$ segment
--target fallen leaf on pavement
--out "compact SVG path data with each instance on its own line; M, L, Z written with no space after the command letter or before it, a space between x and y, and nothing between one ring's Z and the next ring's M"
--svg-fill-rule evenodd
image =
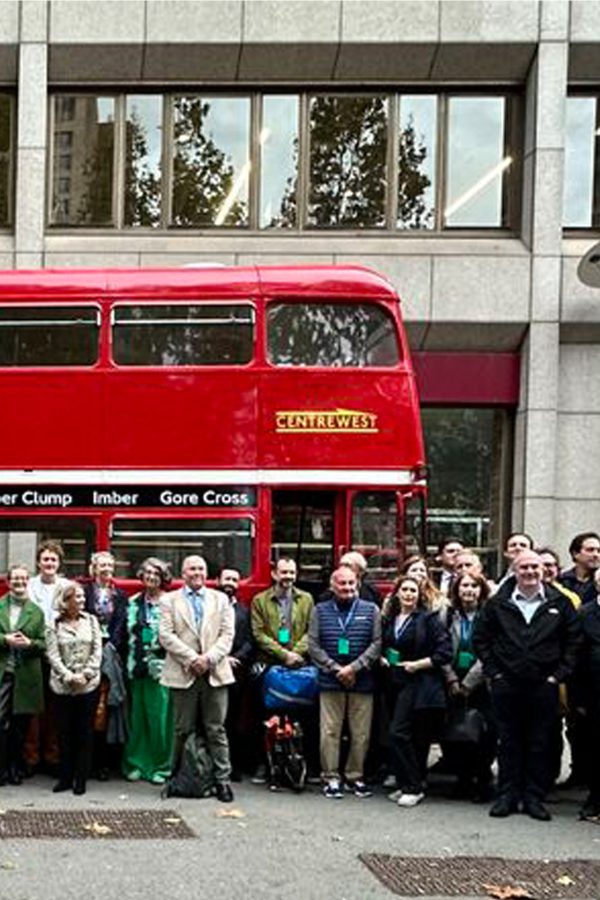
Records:
M499 900L517 900L517 898L522 898L522 900L533 900L532 895L524 888L507 885L483 884L482 886L488 895Z
M567 874L562 874L557 880L557 884L568 886L576 883L574 879Z
M104 835L112 833L112 829L108 826L100 823L96 821L92 822L94 823L84 825L84 830L89 831L94 834L100 835Z
M0 864L0 868L4 870L12 870L16 869L16 864L10 861L5 861L1 863Z
M181 818L175 817L165 817L163 821L168 824L176 824L181 822Z
M242 810L235 808L230 809L220 809L216 811L216 816L220 818L230 818L237 819L244 818L246 814Z
M339 835L332 835L332 840L338 842L340 842L344 840L343 836Z

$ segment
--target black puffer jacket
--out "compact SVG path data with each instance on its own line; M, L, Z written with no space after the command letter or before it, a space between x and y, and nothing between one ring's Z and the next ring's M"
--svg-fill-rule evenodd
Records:
M519 608L510 600L515 584L510 582L501 587L497 594L484 605L476 623L473 638L474 650L483 663L485 675L491 678L500 675L521 681L533 683L539 682L551 676L561 683L573 673L582 639L580 621L571 601L549 585L544 586L546 600L538 608L528 625Z

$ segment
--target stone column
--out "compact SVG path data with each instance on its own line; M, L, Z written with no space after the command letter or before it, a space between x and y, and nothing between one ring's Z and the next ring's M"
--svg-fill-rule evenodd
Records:
M34 268L43 266L43 260L46 195L47 126L48 92L47 86L48 54L47 36L48 24L48 4L42 0L22 0L21 5L18 81L18 93L15 222L15 268Z
M522 373L521 395L516 421L513 514L513 527L530 532L539 543L553 542L555 530L556 449L559 358L559 319L565 111L567 84L569 3L564 0L544 0L541 5L541 42L527 82L525 149L523 173L523 238L531 252L530 329L522 350Z

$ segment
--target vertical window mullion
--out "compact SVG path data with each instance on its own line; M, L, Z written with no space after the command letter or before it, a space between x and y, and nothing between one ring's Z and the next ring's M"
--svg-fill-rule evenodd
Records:
M439 94L438 99L438 116L436 162L435 221L435 231L441 231L445 228L444 211L446 199L446 191L448 174L447 167L448 113L448 94Z
M307 224L308 208L310 152L309 111L310 97L308 93L301 93L299 99L299 117L298 166L297 221L296 227L299 230L303 230Z
M388 137L387 160L388 171L387 186L388 195L386 202L386 228L393 230L397 228L398 208L399 168L398 150L399 144L399 109L400 97L396 92L388 96Z
M262 96L255 91L250 98L251 105L250 110L251 121L249 150L250 158L249 181L249 191L248 196L249 204L248 227L252 230L257 230L259 226L260 211L259 207L260 199L261 155L262 109Z
M592 184L592 205L590 222L592 228L597 229L600 225L600 97L596 95L596 112L595 123L596 125L594 137L595 142L594 153L594 166Z
M125 142L126 94L115 95L115 129L113 153L113 189L112 193L113 211L113 227L122 230L124 223L126 147Z
M55 122L55 111L56 95L50 94L48 98L48 122L47 151L47 170L48 174L46 188L46 214L45 221L47 225L53 224L53 207L54 185L54 162L55 152L54 148L55 142L54 130Z
M163 95L163 127L162 142L161 211L161 226L166 229L172 224L173 171L173 155L174 151L173 136L174 132L173 121L173 115L174 109L173 96L171 93Z

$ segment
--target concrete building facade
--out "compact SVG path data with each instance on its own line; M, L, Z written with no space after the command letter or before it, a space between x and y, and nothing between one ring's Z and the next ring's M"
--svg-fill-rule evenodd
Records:
M489 544L497 543L508 527L522 528L565 553L571 535L600 525L600 312L600 293L577 280L577 263L598 237L598 192L594 182L598 153L598 121L592 131L591 219L565 228L565 158L569 152L568 98L600 96L600 3L595 0L369 0L217 0L213 2L4 0L0 20L0 82L14 102L9 220L0 236L0 266L7 269L64 266L156 266L211 260L228 264L299 262L360 262L388 276L400 293L412 346L435 385L425 399L434 409L502 407L507 416L506 432L498 436L511 460L497 473L495 524ZM384 226L260 228L260 211L242 227L174 227L170 209L152 228L129 226L117 214L110 226L52 221L57 187L57 96L114 97L114 140L124 146L129 95L168 98L176 94L254 97L251 117L266 95L300 96L299 154L313 93L386 96L386 116L403 116L394 96L445 96L438 109L437 134L452 126L454 96L502 96L505 109L514 105L510 135L505 114L504 147L498 163L510 167L511 218L456 227L394 228L395 207L384 209ZM448 225L451 202L442 182L452 178L453 143L440 137L436 187ZM493 388L494 372L501 378L508 360L519 365L519 389L513 398ZM460 379L482 366L490 369L482 384L461 392ZM440 366L456 367L457 384L438 395ZM387 174L403 164L387 144ZM314 177L314 133L304 177ZM309 225L314 196L309 190L302 214ZM248 204L262 188L250 176ZM255 151L262 139L251 123ZM115 184L116 204L127 184ZM170 161L162 165L177 167L177 145Z

